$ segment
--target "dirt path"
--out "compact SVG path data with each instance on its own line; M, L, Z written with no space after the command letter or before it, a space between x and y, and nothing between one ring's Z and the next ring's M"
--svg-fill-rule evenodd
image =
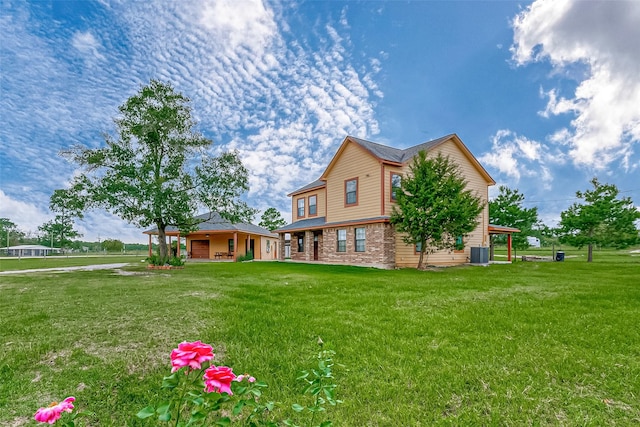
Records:
M86 266L63 267L49 268L32 269L22 270L16 270L6 271L0 272L0 275L21 274L27 273L48 272L65 272L83 270L88 271L95 270L114 269L118 269L124 267L130 263L114 263L112 264L86 265Z

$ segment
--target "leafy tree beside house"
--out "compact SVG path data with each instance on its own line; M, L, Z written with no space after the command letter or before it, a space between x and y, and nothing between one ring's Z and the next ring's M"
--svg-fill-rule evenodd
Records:
M422 150L414 158L407 175L401 179L401 183L395 194L396 200L390 220L399 232L404 233L403 239L406 244L417 245L421 249L417 269L423 268L424 255L443 249L459 249L459 238L465 236L478 226L478 216L482 211L484 206L480 198L467 189L467 185L458 166L448 157L444 157L440 154L433 158L428 158Z
M281 214L276 208L270 207L263 212L261 219L258 225L271 231L277 229L286 225L288 223L284 219Z
M512 245L517 249L526 249L529 245L526 237L535 234L533 229L540 225L538 217L537 207L527 208L523 207L525 197L517 189L513 190L505 186L500 186L498 196L489 202L489 223L497 225L516 228L522 231L519 233L515 233L512 238ZM502 235L492 237L494 242L502 242L506 241L506 237Z
M119 116L114 120L117 130L116 136L105 135L105 147L94 149L78 146L62 154L85 168L83 172L76 178L72 186L89 207L104 209L139 227L145 228L154 225L158 231L160 259L167 260L169 255L166 239L166 228L173 225L185 234L209 218L195 219L199 211L206 209L232 222L249 221L254 212L240 197L248 191L248 172L235 152L224 152L216 156L209 154L212 142L196 131L189 99L174 90L170 84L153 80L119 107Z
M593 261L593 245L611 246L621 248L630 246L638 242L638 230L635 223L640 217L640 212L633 204L631 198L627 197L619 198L619 189L613 184L602 184L594 177L591 181L594 188L584 192L576 191L576 197L583 200L583 203L576 202L565 211L561 213L561 219L559 226L562 241L580 248L588 245L588 263Z

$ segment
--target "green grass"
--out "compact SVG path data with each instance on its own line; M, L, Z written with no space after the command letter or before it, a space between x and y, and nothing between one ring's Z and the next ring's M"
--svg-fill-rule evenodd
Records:
M386 271L353 267L275 263L190 263L185 270L147 272L138 261L128 269L137 275L120 275L108 270L0 276L0 425L36 424L30 419L38 407L74 394L78 408L96 413L85 425L144 425L132 416L152 399L169 367L169 353L180 341L199 339L213 345L217 362L231 365L237 373L248 372L269 384L265 398L280 402L278 417L294 416L290 404L301 400L297 373L311 366L318 336L336 353L334 360L346 368L335 367L337 397L345 402L327 413L336 425L351 426L423 425L638 425L640 419L640 260L625 251L596 252L593 264L578 256L561 262L524 262L486 267L461 267L423 271L407 270Z

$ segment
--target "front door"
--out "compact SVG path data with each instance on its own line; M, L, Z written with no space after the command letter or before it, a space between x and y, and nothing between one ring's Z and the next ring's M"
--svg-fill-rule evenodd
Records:
M208 259L209 257L209 240L191 240L191 258Z
M319 257L318 258L319 244L319 239L318 234L314 234L313 251L314 249L313 259L314 261L318 261Z

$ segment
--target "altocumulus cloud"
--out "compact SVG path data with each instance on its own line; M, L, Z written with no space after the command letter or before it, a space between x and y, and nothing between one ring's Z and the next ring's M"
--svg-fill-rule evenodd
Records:
M16 88L0 101L8 124L0 133L8 148L2 155L16 168L14 176L3 181L3 197L13 201L26 191L30 194L29 203L46 221L48 198L54 189L62 187L76 171L57 157L57 152L75 143L96 146L103 143L102 132L114 132L111 119L116 116L118 106L151 78L169 81L181 92L192 99L200 130L216 143L214 150L237 149L250 171L250 203L261 209L271 206L290 211L285 193L317 178L346 133L369 138L380 132L374 113L375 102L384 95L375 83L381 58L351 57L348 24L345 13L321 25L308 23L311 30L301 37L291 31L290 21L301 19L291 4L254 1L104 2L90 6L101 9L73 22L50 18L50 27L36 24L33 14L46 14L46 5L31 6L18 3L6 8L2 23L3 86ZM110 215L88 215L84 228L88 239L101 220L112 225Z

